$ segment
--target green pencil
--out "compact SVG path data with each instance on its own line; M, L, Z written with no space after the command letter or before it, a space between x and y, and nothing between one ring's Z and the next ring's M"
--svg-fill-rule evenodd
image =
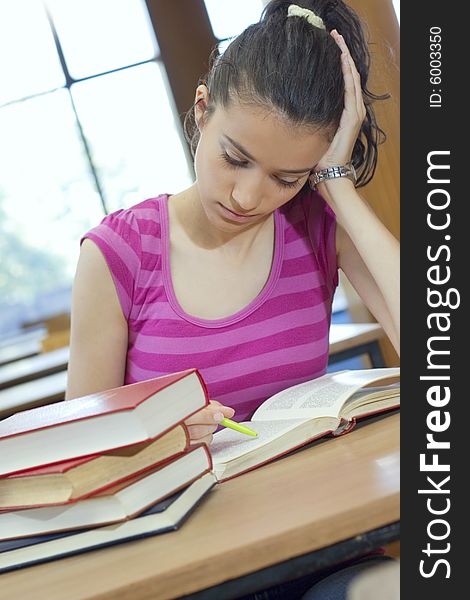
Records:
M219 424L228 428L232 429L241 433L255 437L257 437L258 433L245 426L238 423L227 418L224 418Z

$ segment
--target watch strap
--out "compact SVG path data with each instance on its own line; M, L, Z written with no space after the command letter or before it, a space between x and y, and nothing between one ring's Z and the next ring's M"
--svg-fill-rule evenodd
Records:
M350 161L344 165L331 167L326 168L312 173L309 178L311 188L314 189L318 184L327 179L331 179L335 178L346 177L350 179L355 185L357 180L356 172L352 163L352 161Z

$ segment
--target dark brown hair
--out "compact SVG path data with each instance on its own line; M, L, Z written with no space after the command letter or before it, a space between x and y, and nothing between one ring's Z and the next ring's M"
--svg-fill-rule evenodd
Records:
M198 82L205 83L209 91L209 101L204 119L208 120L218 106L228 108L235 97L240 104L260 106L278 113L286 123L293 127L320 129L334 133L338 127L344 106L344 85L340 57L341 51L329 32L335 28L344 37L361 78L361 83L366 115L352 153L352 160L358 175L358 188L373 179L377 161L377 146L385 140L385 134L377 124L372 106L373 100L388 99L389 95L377 96L367 89L370 59L364 24L358 15L341 0L301 0L299 5L309 9L322 18L326 29L315 27L302 17L287 17L290 2L285 0L271 0L264 9L259 22L248 27L231 42L221 56L215 47L211 53L209 73ZM184 118L184 132L194 157L200 134L195 122L193 105Z

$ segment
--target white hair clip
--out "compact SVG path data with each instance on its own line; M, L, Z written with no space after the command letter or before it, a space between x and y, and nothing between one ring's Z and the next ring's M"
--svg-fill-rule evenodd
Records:
M323 20L312 11L294 4L291 4L288 8L288 17L296 16L305 18L310 24L314 26L322 29L326 29Z

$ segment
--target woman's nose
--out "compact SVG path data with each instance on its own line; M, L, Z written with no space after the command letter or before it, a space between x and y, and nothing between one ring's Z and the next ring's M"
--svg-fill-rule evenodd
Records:
M256 212L256 208L261 204L263 195L262 184L261 180L254 180L254 178L249 178L251 179L242 182L238 182L234 187L232 194L233 199L236 206L233 207L235 211L239 209L244 213Z

